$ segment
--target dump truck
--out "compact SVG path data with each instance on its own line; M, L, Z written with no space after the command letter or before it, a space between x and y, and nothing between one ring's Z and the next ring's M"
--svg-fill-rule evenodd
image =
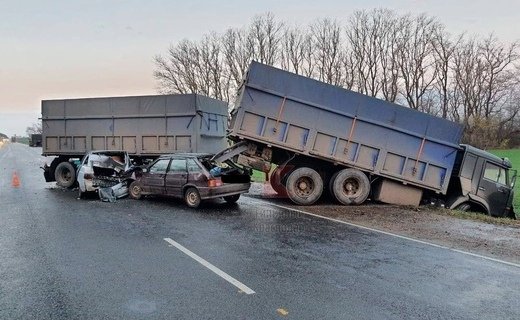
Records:
M76 181L76 171L82 157L89 152L97 150L126 152L134 163L138 165L154 159L163 154L178 152L196 152L215 153L227 147L226 132L228 121L228 106L225 102L196 94L180 94L176 95L161 95L48 100L42 100L42 156L55 157L50 164L43 167L46 182L56 181L61 187L72 187Z
M42 145L42 135L40 134L31 134L30 137L29 142L29 146L32 147L41 147Z
M238 163L270 174L269 181L278 193L285 194L297 205L312 205L326 192L345 205L359 205L368 198L385 203L416 206L425 201L440 203L448 208L481 211L494 216L514 217L512 202L516 171L512 170L510 161L499 158L489 153L467 145L459 145L464 130L460 124L412 109L298 75L252 61L232 110L228 137L235 143L215 156L217 161L234 157Z

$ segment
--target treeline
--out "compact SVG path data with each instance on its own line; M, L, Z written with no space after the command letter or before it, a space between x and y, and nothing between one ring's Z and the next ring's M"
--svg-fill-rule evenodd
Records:
M171 46L166 54L155 56L156 68L154 74L161 93L198 93L231 102L251 59L365 94L400 104L465 124L464 142L483 148L520 147L520 50L519 43L508 44L501 42L492 34L485 37L470 36L465 34L453 35L447 32L445 26L435 18L425 15L401 15L387 9L377 9L369 11L357 11L343 21L322 19L305 26L295 26L279 21L272 13L256 16L249 25L239 29L229 29L222 33L209 33L198 41L184 40Z

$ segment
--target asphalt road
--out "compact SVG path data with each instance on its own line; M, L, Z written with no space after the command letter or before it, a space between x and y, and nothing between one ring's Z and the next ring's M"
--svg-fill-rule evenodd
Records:
M42 163L41 150L17 144L7 144L0 149L0 319L329 319L520 319L520 268L314 217L276 207L265 201L244 197L235 206L219 202L206 203L200 210L188 210L180 201L167 199L121 200L115 203L104 203L96 199L78 200L76 192L55 187L53 183L45 183L39 167ZM240 289L207 267L214 266L255 293ZM171 243L178 244L204 260L205 266ZM14 171L19 179L20 187L12 187Z

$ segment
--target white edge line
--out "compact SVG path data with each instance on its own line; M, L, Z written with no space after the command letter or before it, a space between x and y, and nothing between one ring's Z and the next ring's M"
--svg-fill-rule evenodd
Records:
M459 253L483 259L507 265L515 267L520 268L520 264L515 263L502 260L457 249L424 241L400 235L376 229L352 223L308 212L301 210L288 207L276 204L271 203L263 200L254 199L253 201L257 201L273 206L283 209L304 214L323 219L340 223L348 225L354 227L374 232L383 234L394 237L430 246L448 250Z
M247 294L253 294L256 292L251 289L239 281L229 275L220 269L210 263L204 259L170 238L164 238L164 240L181 251L201 264L210 270L242 291Z

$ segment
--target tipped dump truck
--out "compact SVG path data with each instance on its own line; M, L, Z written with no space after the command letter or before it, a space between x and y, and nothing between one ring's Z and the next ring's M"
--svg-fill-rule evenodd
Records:
M514 216L512 206L513 186L516 175L509 161L470 146L460 145L463 128L460 124L444 119L255 62L253 62L247 73L232 112L229 136L236 144L218 155L222 159L236 156L239 163L268 173L275 164L277 169L271 172L270 181L276 191L287 195L294 202L301 205L313 205L326 191L344 205L361 204L368 198L387 203L406 205L419 205L421 201L439 201L449 208L458 208L462 210L478 210L497 216Z

